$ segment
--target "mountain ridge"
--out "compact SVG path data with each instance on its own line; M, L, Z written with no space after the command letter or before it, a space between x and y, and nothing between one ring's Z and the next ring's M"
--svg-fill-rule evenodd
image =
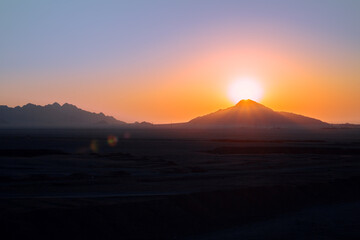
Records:
M89 112L69 103L65 103L61 105L55 101L54 103L43 106L30 103L23 105L22 107L18 106L12 108L5 105L0 105L0 124L5 125L35 127L41 126L48 127L74 126L114 125L119 126L128 124L118 120L111 116L107 116L102 113Z
M42 106L30 103L12 108L5 105L0 105L0 126L5 127L15 127L19 126L24 127L97 127L101 126L116 127L133 127L137 128L160 127L174 127L197 128L226 128L239 127L272 128L315 127L322 128L332 127L335 126L317 119L293 113L279 111L275 111L257 102L248 99L239 101L236 105L201 116L195 118L187 122L172 124L153 124L146 122L142 122L128 123L118 120L112 116L108 116L101 112L99 113L90 112L77 107L76 105L65 103L62 105L56 102Z
M275 111L263 105L249 99L240 101L235 105L225 109L221 109L217 111L195 118L189 121L188 124L193 126L232 127L327 127L329 124L320 120L293 113Z

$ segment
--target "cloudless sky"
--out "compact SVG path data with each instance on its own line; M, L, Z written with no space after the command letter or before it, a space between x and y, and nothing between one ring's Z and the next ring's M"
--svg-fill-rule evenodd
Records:
M246 76L256 78L263 86L265 94L261 102L274 110L289 111L318 118L330 122L360 122L360 1L356 0L263 0L241 1L222 0L216 1L206 0L153 1L149 0L113 1L74 0L68 1L0 0L0 104L10 106L23 105L29 102L42 105L56 102L63 103L68 102L87 110L104 113L125 121L148 121L157 123L186 121L197 116L233 105L227 95L227 88L233 80Z

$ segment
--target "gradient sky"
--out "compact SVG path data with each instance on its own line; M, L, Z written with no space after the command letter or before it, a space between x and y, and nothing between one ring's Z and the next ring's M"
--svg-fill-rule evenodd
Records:
M128 122L143 121L158 123L187 121L195 117L233 105L227 95L227 89L231 81L242 76L253 76L263 85L265 95L261 103L275 110L294 112L334 123L351 122L360 124L360 0L309 0L293 1L289 0L215 1L208 0L150 1L107 1L77 0L65 1L1 0L0 5L0 105L16 106L31 103L43 105L55 102L74 104L83 109L107 114Z

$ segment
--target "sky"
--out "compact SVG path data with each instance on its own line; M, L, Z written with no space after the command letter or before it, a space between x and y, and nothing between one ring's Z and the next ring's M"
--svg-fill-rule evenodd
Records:
M44 0L0 0L0 105L21 106L30 103L45 105L53 102L74 104L83 109L95 112L101 112L127 122L144 121L155 123L182 122L233 105L227 90L235 80L249 77L256 80L263 88L261 103L275 110L292 112L317 118L332 123L360 123L360 0L254 0L250 1L228 0L181 0L177 1L143 0L116 1L104 0L99 1L87 0L56 1Z

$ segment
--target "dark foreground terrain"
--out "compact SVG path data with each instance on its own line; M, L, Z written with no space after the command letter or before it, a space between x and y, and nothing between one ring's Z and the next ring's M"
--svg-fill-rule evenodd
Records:
M128 130L99 129L95 130L77 129L48 130L47 129L0 130L0 227L2 239L360 239L360 129L284 130L280 129L252 130L239 129L222 131L159 129Z

